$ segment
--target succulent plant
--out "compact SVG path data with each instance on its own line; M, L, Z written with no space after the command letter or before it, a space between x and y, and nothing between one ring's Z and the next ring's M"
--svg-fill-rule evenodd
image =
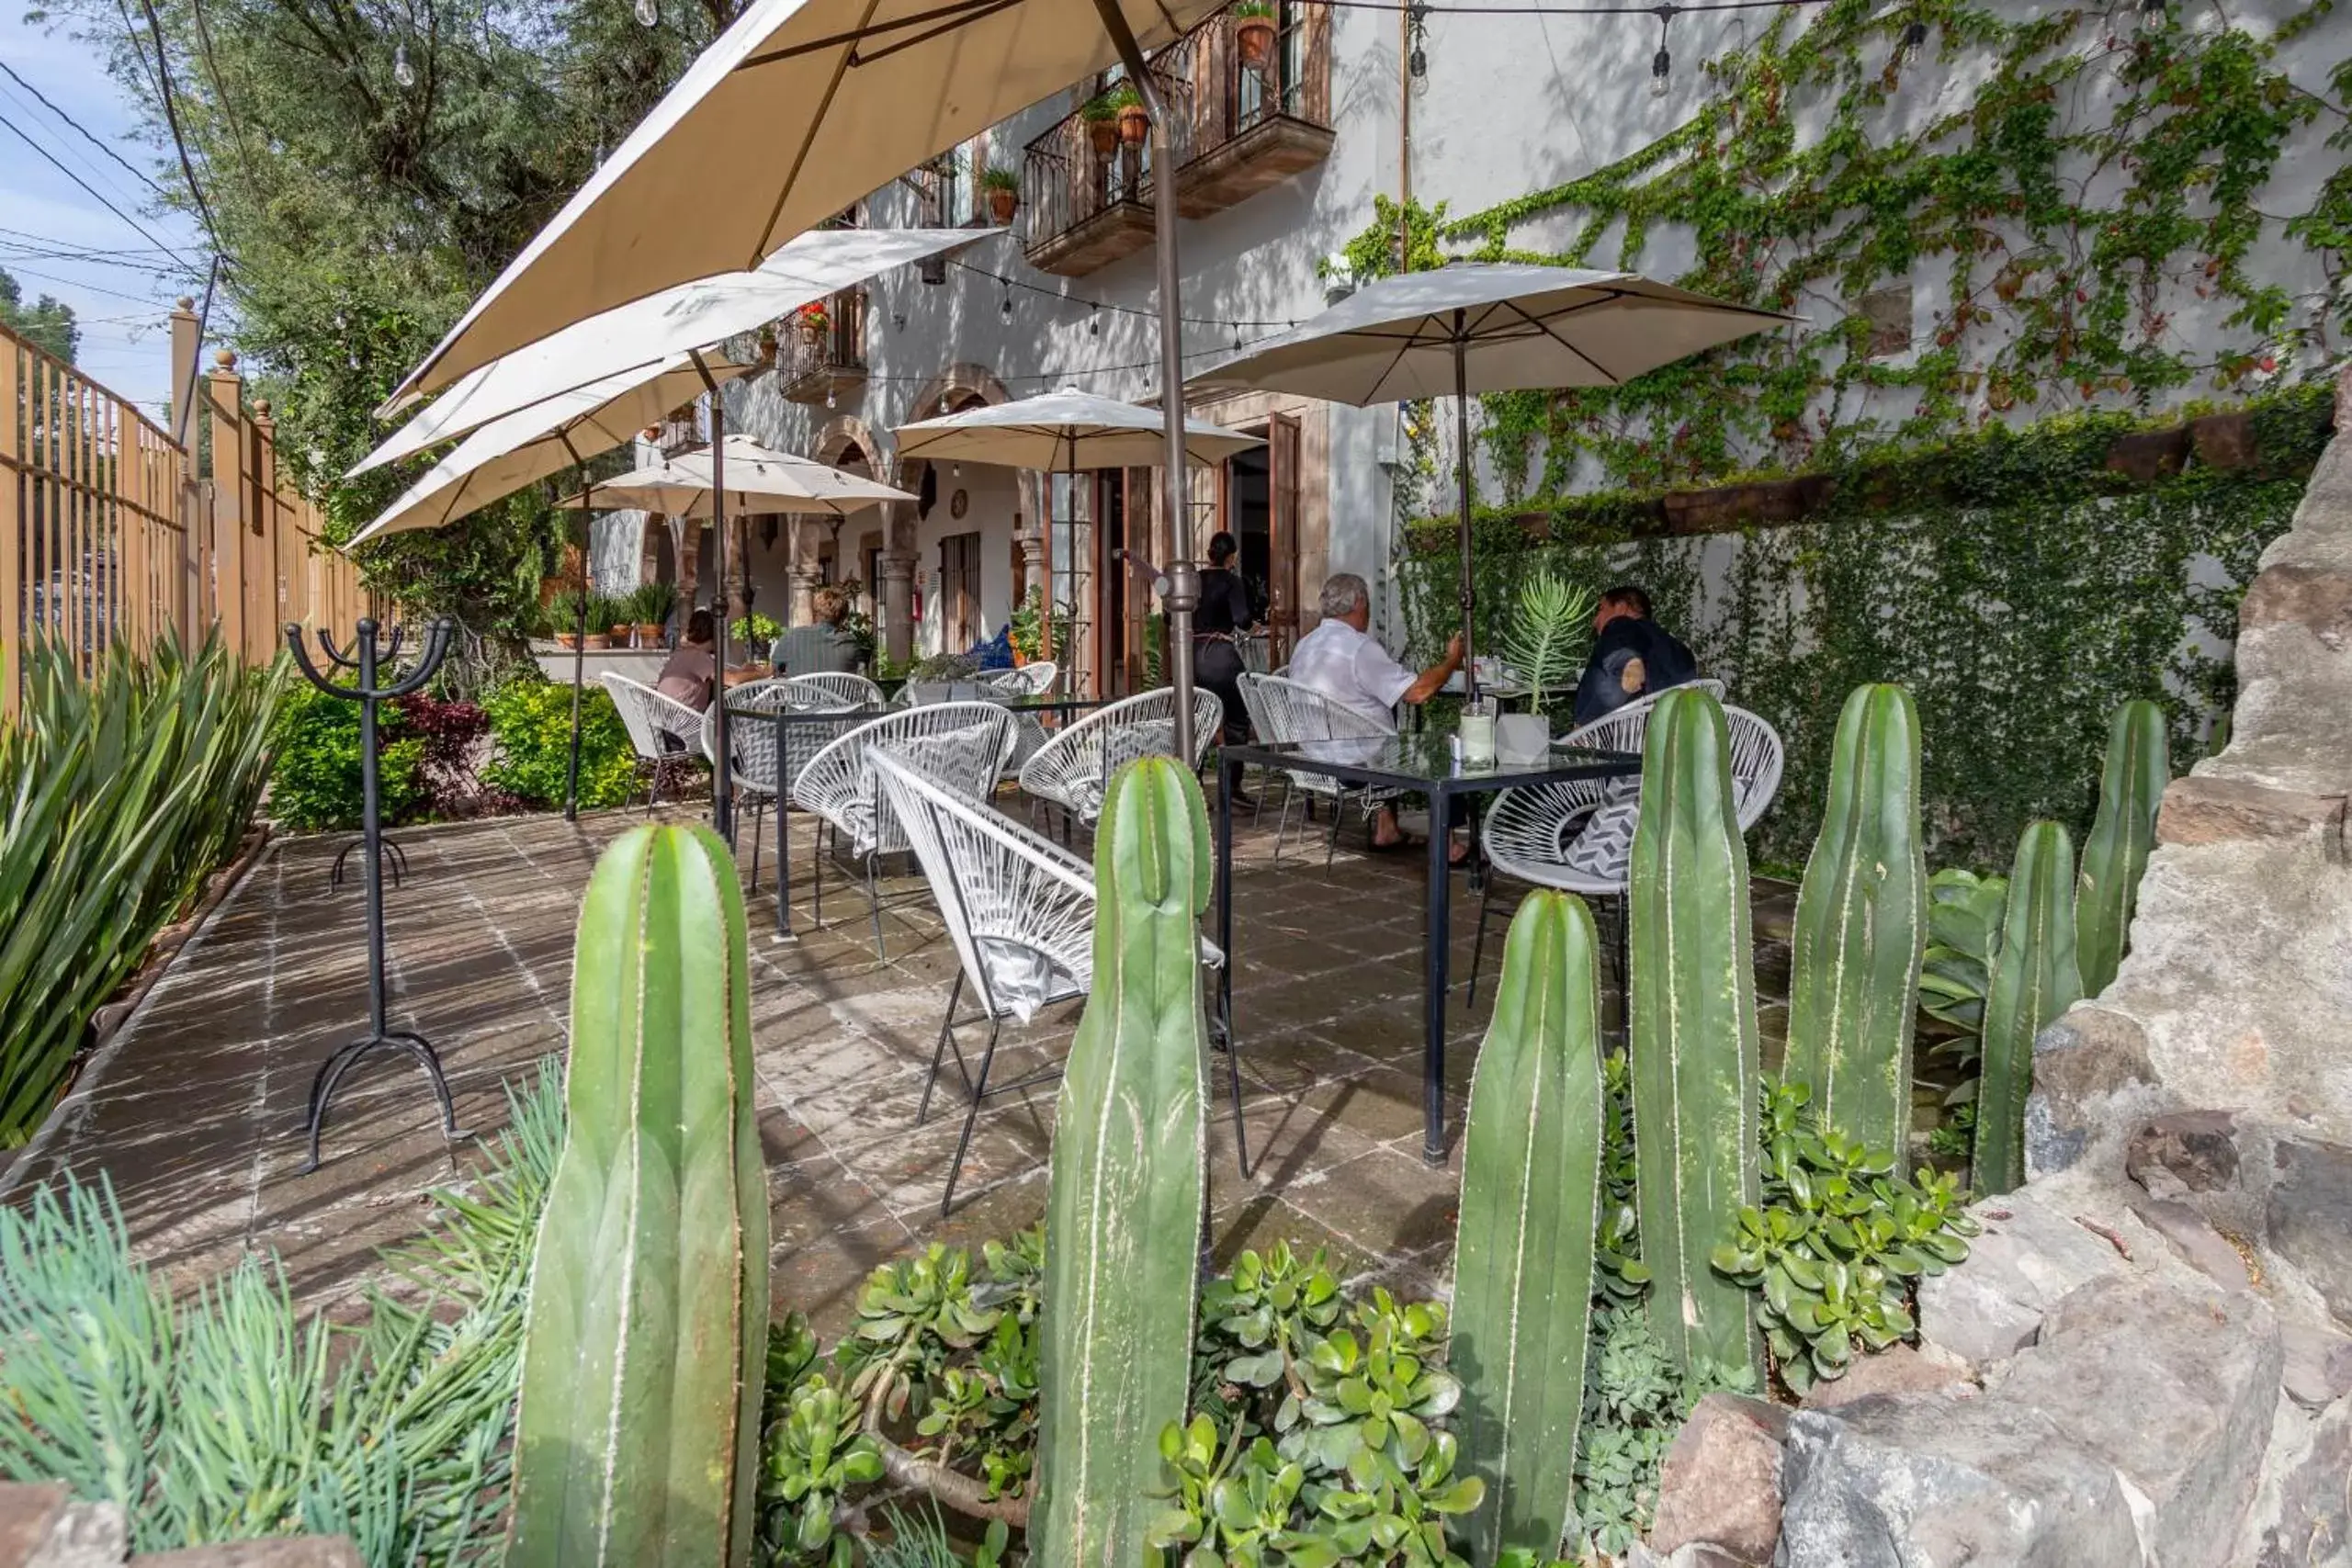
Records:
M1603 1122L1596 937L1589 911L1575 896L1538 889L1523 901L1509 930L1494 1017L1474 1072L1464 1134L1449 1370L1467 1389L1459 1427L1487 1495L1467 1522L1464 1543L1473 1561L1487 1562L1507 1547L1550 1552L1570 1523L1601 1199Z
M1709 1266L1713 1246L1759 1197L1755 1085L1758 1054L1747 858L1733 804L1728 732L1721 705L1704 690L1671 689L1660 698L1646 728L1640 812L1630 866L1630 1045L1641 1246L1652 1280L1648 1308L1658 1337L1681 1370L1753 1371L1758 1359L1749 1294Z
M1950 868L1937 872L1928 881L1928 941L1919 985L1922 1008L1935 1018L1968 1032L1967 1056L1975 1055L1974 1037L1982 1032L1984 999L1989 987L1993 956L1997 949L2008 889L2005 876L1980 876L1962 868Z
M2009 1191L2025 1181L2024 1114L2031 1082L2033 1043L2038 1032L2083 995L2075 950L2074 870L2071 842L2063 825L2041 819L2025 829L2013 866L2001 942L1995 958L1984 1011L1973 1174L1978 1190L1991 1194Z
M647 825L619 838L595 866L578 927L567 1104L570 1127L537 1234L523 1362L513 1506L505 1560L514 1568L745 1564L756 1533L754 1493L768 1321L768 1188L753 1111L745 919L730 850L707 829Z
M1901 1159L1910 1122L1914 1031L1927 907L1927 877L1919 829L1920 744L1917 714L1908 693L1895 684L1860 686L1848 698L1836 730L1824 822L1805 870L1795 908L1784 1081L1806 1084L1823 1120Z
M1113 776L1097 834L1094 987L1072 1045L1057 1110L1046 1233L1036 1499L1031 1514L1030 1546L1035 1560L1054 1564L1143 1562L1155 1508L1147 1493L1160 1472L1159 1432L1186 1415L1204 1186L1204 1056L1206 1043L1198 970L1198 920L1210 895L1211 854L1204 799L1191 771L1165 758L1143 758Z
M2075 944L2083 994L2096 997L2113 981L2125 949L2139 884L2154 840L2157 812L2170 776L2167 733L2163 710L2151 701L2135 700L2120 705L2111 718L2098 810L2083 850L2075 897Z

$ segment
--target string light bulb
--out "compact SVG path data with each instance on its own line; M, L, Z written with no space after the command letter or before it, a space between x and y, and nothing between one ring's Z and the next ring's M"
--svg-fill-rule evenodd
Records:
M632 10L635 19L643 27L650 28L658 26L661 18L657 0L634 0Z
M1679 7L1672 4L1661 4L1654 8L1654 14L1659 18L1661 28L1659 45L1652 60L1650 95L1654 98L1663 98L1668 90L1672 67L1672 60L1668 42L1668 28Z
M1001 299L1001 317L1008 321L1011 318L1012 310L1011 292L1008 285Z
M404 43L396 44L392 68L392 78L398 85L404 89L413 87L417 80L416 73L407 55Z
M1417 44L1412 50L1408 58L1408 67L1411 76L1417 81L1425 79L1427 73L1427 60L1425 51Z
M1090 304L1089 329L1089 336L1093 337L1100 337L1100 306L1098 302Z

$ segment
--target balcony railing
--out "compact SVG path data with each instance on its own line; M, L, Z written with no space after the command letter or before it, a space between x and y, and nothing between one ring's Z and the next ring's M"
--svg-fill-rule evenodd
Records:
M779 324L777 382L786 400L808 404L831 404L862 389L867 375L865 356L866 295L861 288L836 292L825 301L826 321L809 342L797 319Z
M1235 19L1221 12L1154 57L1153 71L1170 107L1178 208L1195 220L1221 210L1324 160L1333 141L1330 115L1329 7L1308 0L1283 0L1275 7L1275 35L1266 59L1254 63L1242 59ZM1150 244L1152 229L1149 146L1096 151L1094 129L1076 109L1028 145L1023 171L1023 238L1031 265L1065 276L1081 276Z

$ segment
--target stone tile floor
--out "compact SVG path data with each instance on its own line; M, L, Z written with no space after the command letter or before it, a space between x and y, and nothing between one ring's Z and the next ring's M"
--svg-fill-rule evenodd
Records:
M355 883L331 891L327 874L337 839L280 840L195 941L5 1181L10 1201L62 1170L110 1178L139 1251L185 1286L253 1251L274 1252L306 1305L347 1307L384 1246L415 1234L434 1188L464 1179L472 1145L445 1146L422 1076L402 1058L375 1056L337 1098L322 1169L302 1177L299 1126L315 1064L365 1024L363 900ZM1423 1163L1420 1087L1421 857L1341 853L1328 874L1317 851L1272 864L1272 818L1236 828L1236 1002L1252 1175L1238 1175L1222 1080L1210 1137L1212 1241L1218 1260L1281 1237L1329 1247L1343 1268L1425 1293L1445 1274L1459 1170ZM772 1186L775 1299L837 1330L871 1268L933 1240L973 1243L1033 1223L1043 1212L1055 1083L993 1097L979 1118L951 1216L937 1213L964 1108L950 1074L925 1125L915 1121L955 956L918 880L886 884L888 961L876 959L863 900L836 879L821 930L808 926L808 834L796 832L795 942L774 942L768 880L752 902L752 1004L760 1115ZM503 1084L564 1047L573 920L595 853L641 813L507 819L403 833L412 874L387 900L394 1018L435 1041L447 1061L464 1128L487 1134L504 1122ZM1448 1081L1453 1131L1492 997L1483 981L1475 1008L1462 1000L1478 903L1456 881ZM1791 888L1758 880L1756 924L1767 1058L1778 1056ZM1004 1032L996 1082L1055 1062L1066 1051L1077 1010ZM1487 973L1498 958L1503 910L1498 897Z

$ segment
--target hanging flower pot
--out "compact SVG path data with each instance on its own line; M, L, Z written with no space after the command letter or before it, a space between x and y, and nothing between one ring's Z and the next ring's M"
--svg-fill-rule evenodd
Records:
M1275 30L1270 7L1251 0L1243 0L1231 11L1236 45L1242 63L1252 68L1262 68L1272 57Z
M989 201L992 220L999 225L1010 224L1017 206L1017 193L1012 190L991 189L989 193Z
M801 308L794 316L800 340L804 344L814 345L820 343L829 323L829 319L822 306L813 304Z
M1149 114L1139 101L1122 107L1119 111L1117 124L1121 141L1131 147L1140 147L1148 140L1150 130Z
M1098 157L1107 158L1115 152L1121 145L1121 130L1116 117L1114 112L1098 118L1090 117L1087 121L1087 130L1093 151Z
M1000 165L991 165L983 170L978 180L994 223L1004 225L1011 221L1018 203L1019 192L1019 177L1012 169Z

